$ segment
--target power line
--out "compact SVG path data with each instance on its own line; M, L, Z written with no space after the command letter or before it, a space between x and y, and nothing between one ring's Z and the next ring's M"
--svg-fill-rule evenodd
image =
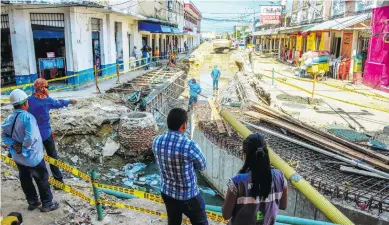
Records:
M126 1L121 3L110 5L108 6L115 6L124 4L129 3L130 3L134 0L128 0L130 1Z

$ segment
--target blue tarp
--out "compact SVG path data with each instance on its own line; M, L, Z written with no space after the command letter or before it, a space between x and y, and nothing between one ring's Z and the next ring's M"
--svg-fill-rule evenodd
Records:
M44 38L64 38L64 31L60 31L46 30L33 30L33 37L37 39Z

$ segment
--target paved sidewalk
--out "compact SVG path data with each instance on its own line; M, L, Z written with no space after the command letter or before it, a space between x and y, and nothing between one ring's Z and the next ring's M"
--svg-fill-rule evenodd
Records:
M120 75L120 83L117 83L117 76L110 79L98 81L98 85L101 92L104 93L111 88L119 85L122 83L128 82L148 72L158 69L160 67L150 67L149 71L142 68L137 70L124 73ZM49 93L51 97L60 99L65 98L80 99L99 95L96 92L96 87L94 81L86 87L79 88L78 90L66 90ZM179 59L182 59L188 56L185 54L179 54ZM162 66L165 66L167 62L166 58L165 60L161 60ZM10 96L6 95L1 95L1 99L6 99Z
M254 70L256 74L262 74L262 78L259 82L264 91L270 94L272 105L292 115L302 121L313 125L317 127L324 127L330 124L337 124L370 134L377 132L382 131L384 126L389 124L389 95L362 85L355 85L332 79L321 83L316 83L315 95L315 99L318 104L313 105L309 105L308 98L310 98L313 84L311 79L298 80L294 74L295 67L283 64L272 58L262 58L258 56L254 58ZM278 73L274 73L275 81L275 86L272 85L272 71L273 67Z

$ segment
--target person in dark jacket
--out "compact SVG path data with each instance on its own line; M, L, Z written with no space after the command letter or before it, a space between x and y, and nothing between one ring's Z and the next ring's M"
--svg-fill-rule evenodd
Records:
M248 136L243 143L243 152L244 164L239 173L230 180L227 185L228 187L224 203L222 208L222 212L224 219L229 219L229 225L274 225L276 221L276 217L279 209L285 210L287 207L288 194L287 181L283 173L279 170L271 168L269 153L264 137L257 133Z

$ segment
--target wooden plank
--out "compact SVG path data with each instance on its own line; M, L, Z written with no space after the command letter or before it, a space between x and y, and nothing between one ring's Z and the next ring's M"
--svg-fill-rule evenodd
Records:
M336 142L339 144L362 153L364 153L383 162L387 164L389 164L389 156L384 155L369 149L367 149L363 147L348 141L329 133L316 129L313 127L309 125L303 123L287 115L276 112L270 108L258 105L254 105L253 108L258 111L264 114L274 118L277 118L301 128L305 129L331 140Z
M223 124L222 119L219 114L216 108L212 99L210 98L207 99L210 105L212 115L216 123L219 133L226 133L226 131Z
M365 154L363 154L354 150L341 145L329 139L293 125L278 119L272 118L257 112L249 111L250 112L245 112L245 114L253 117L262 121L267 122L282 128L288 131L305 139L313 142L325 147L330 150L336 153L343 153L347 155L351 156L357 159L362 160L367 163L373 165L386 171L389 171L389 166L382 162Z

